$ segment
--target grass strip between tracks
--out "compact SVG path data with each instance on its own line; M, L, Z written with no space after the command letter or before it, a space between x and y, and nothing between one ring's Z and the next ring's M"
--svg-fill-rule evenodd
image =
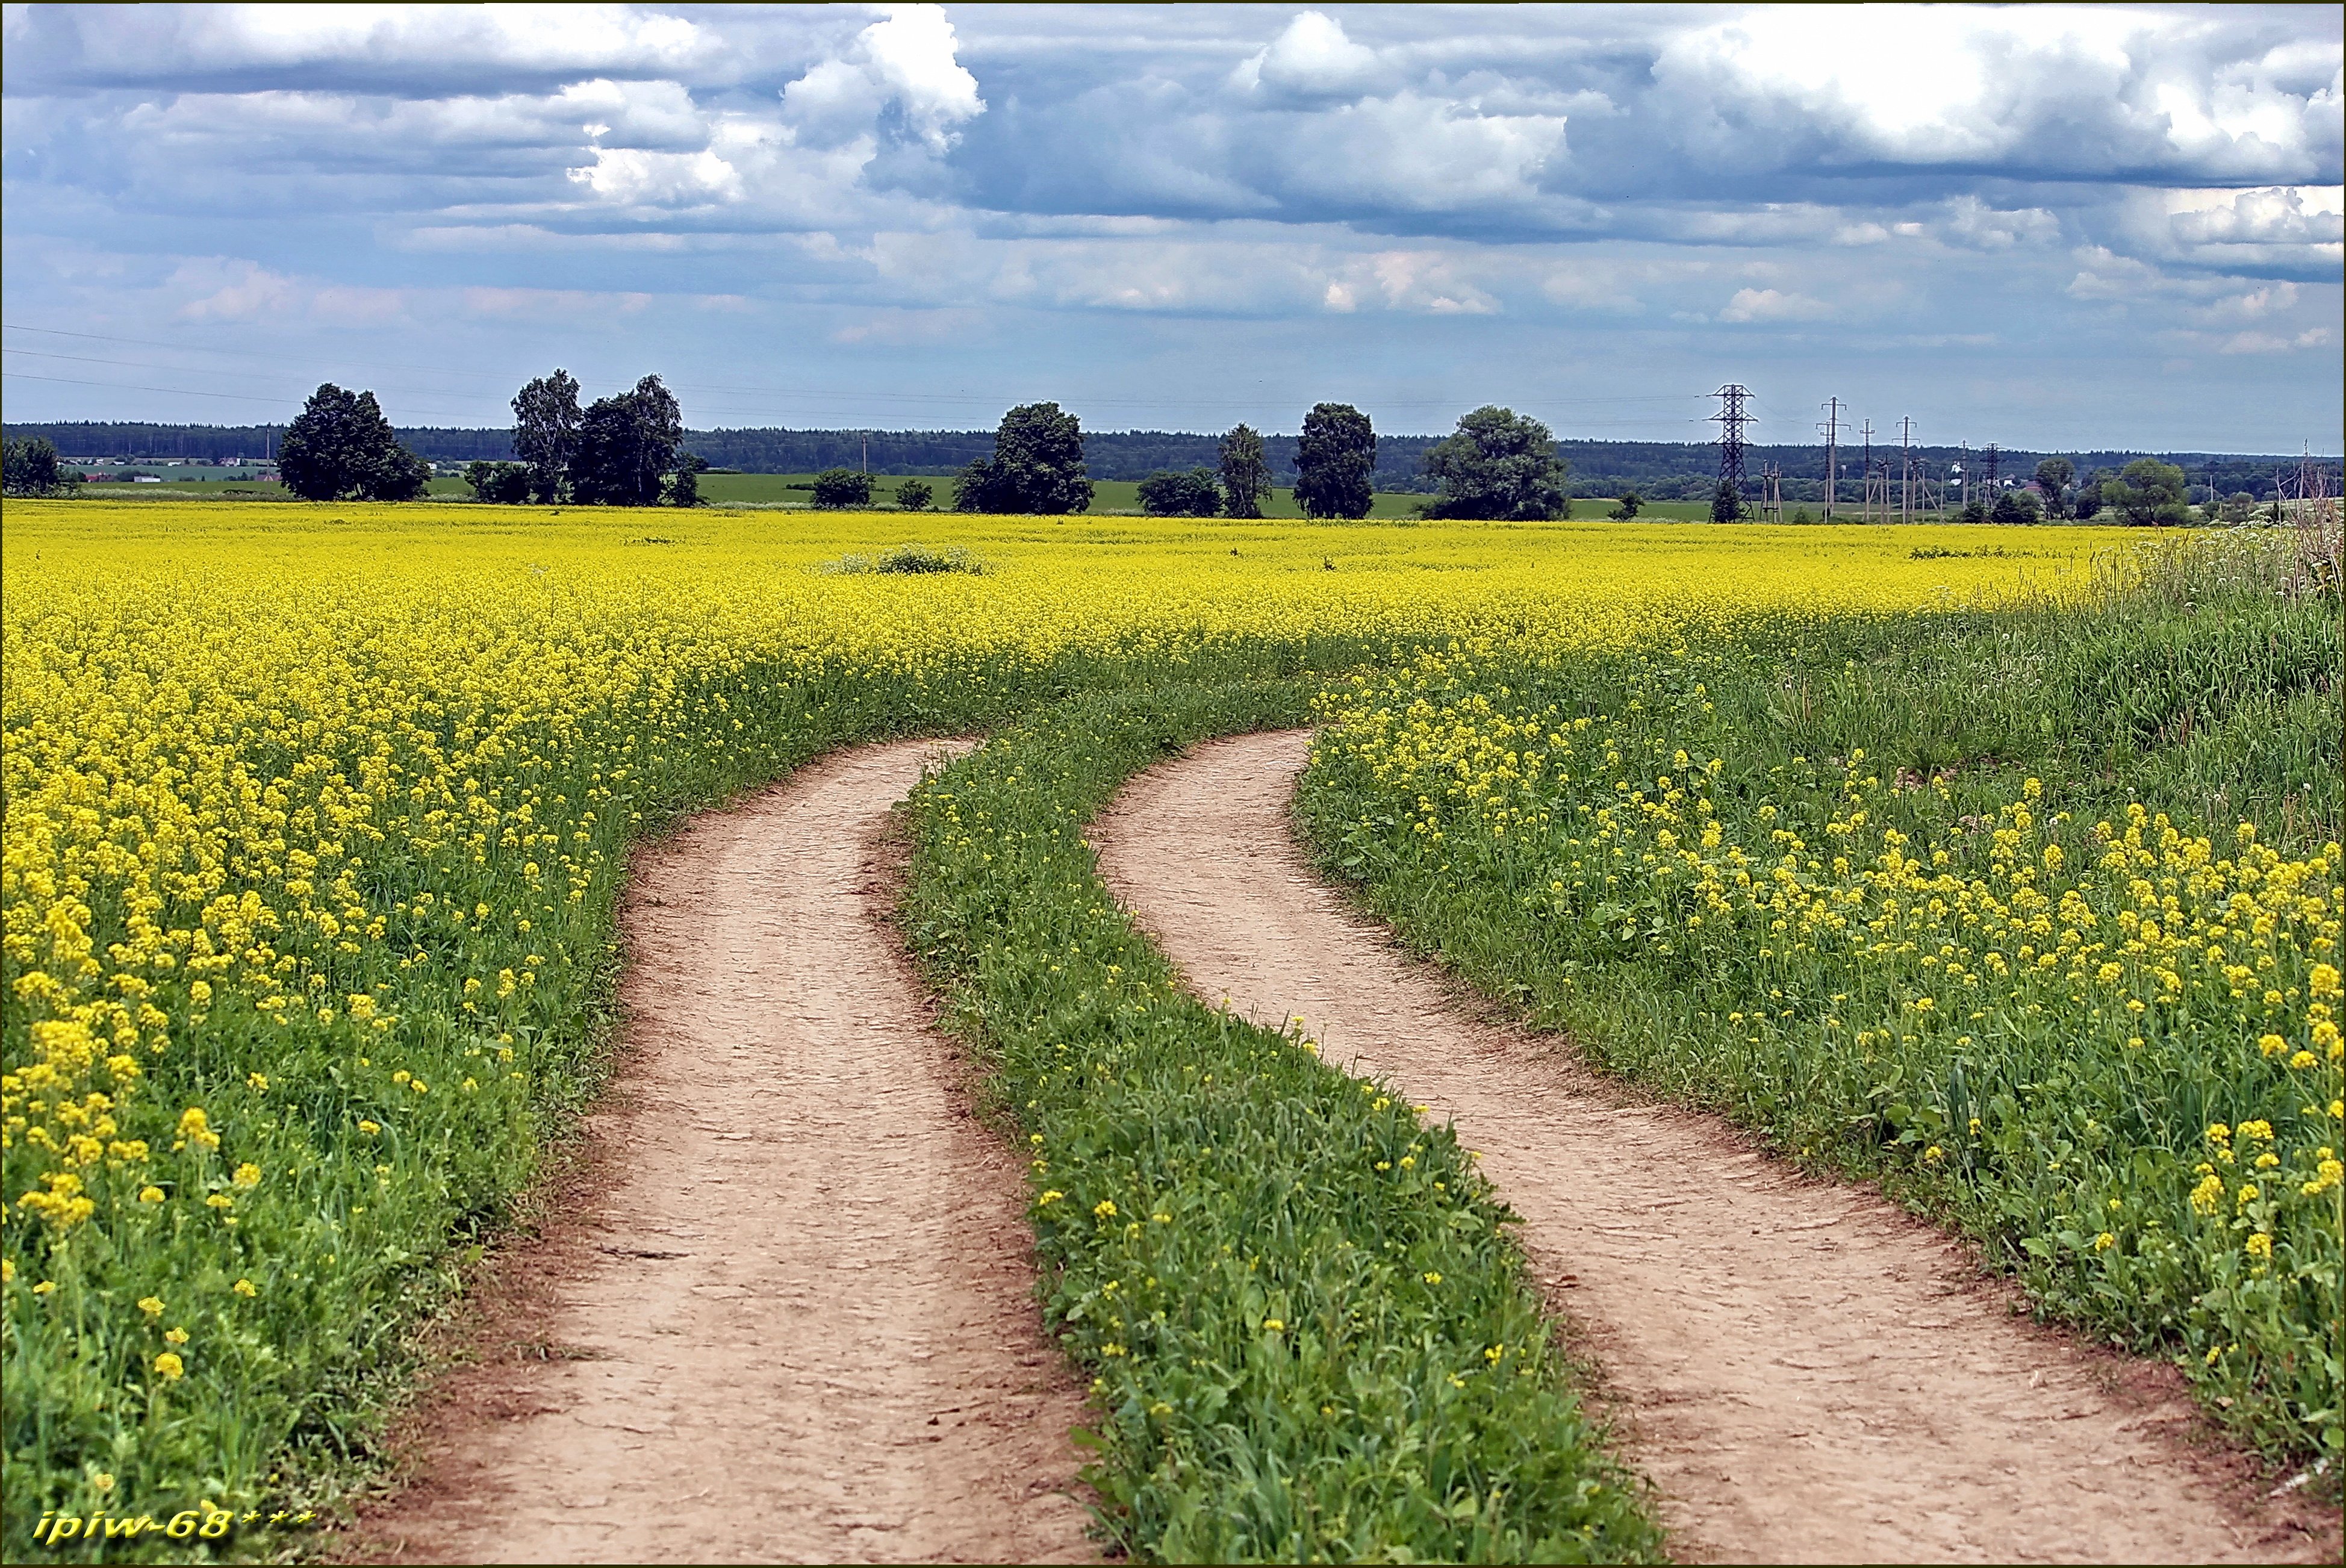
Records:
M1129 775L1199 738L1299 723L1306 697L1292 683L1190 685L1075 697L1011 728L915 793L907 931L1033 1157L1030 1175L1049 1325L1094 1380L1096 1460L1088 1471L1110 1529L1134 1556L1168 1561L1325 1560L1636 1561L1659 1556L1659 1531L1578 1403L1498 1203L1447 1129L1428 1127L1394 1091L1321 1064L1304 1043L1210 1008L1181 990L1170 962L1139 934L1100 882L1083 826Z

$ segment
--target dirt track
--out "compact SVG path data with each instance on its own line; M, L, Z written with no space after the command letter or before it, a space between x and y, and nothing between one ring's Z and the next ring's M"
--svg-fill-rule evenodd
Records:
M510 1263L500 1286L507 1303L478 1363L443 1382L423 1433L421 1478L369 1522L356 1544L375 1555L464 1562L1057 1562L1094 1558L1072 1480L1081 1461L1066 1437L1084 1410L1063 1359L1042 1333L1032 1296L1032 1247L1015 1157L969 1117L952 1052L933 1032L885 916L881 831L935 746L900 743L839 753L736 810L708 817L638 861L627 910L626 1052L608 1106L591 1118L592 1167L577 1208Z
M2171 1373L2092 1351L2013 1318L2001 1295L1973 1278L1956 1247L1868 1193L1800 1180L1707 1117L1629 1103L1549 1044L1469 1019L1449 1003L1443 982L1319 882L1288 834L1288 808L1309 738L1293 732L1216 742L1137 779L1093 833L1108 882L1204 994L1268 1023L1300 1017L1332 1063L1384 1074L1456 1127L1524 1221L1523 1238L1544 1285L1581 1333L1624 1417L1630 1459L1656 1481L1676 1552L1686 1557L1758 1562L2334 1560L2335 1527L2246 1503L2241 1465L2183 1444L2199 1422Z

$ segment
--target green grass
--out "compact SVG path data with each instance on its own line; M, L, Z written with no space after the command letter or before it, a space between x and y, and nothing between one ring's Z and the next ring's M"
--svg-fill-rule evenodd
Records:
M1357 684L1335 698L1300 801L1317 850L1408 936L1615 1071L1755 1127L1799 1161L1867 1180L1977 1239L2050 1316L2182 1366L2217 1416L2276 1458L2341 1455L2340 1003L2341 634L2336 597L2286 598L2260 571L2154 573L2096 606L1746 623L1690 629L1678 647L1549 667L1460 655Z
M1137 934L1098 880L1082 827L1127 775L1198 738L1299 722L1304 694L1289 682L1182 686L1077 697L1012 727L915 793L907 930L1033 1156L1031 1180L1047 1321L1095 1380L1097 1461L1087 1471L1119 1546L1145 1561L1656 1561L1658 1532L1579 1409L1498 1205L1445 1128L1426 1127L1396 1092L1325 1067L1295 1039L1250 1025L1183 993L1169 963Z

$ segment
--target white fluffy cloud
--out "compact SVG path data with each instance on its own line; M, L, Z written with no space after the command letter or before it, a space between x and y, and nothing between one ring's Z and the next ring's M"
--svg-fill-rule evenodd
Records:
M173 321L352 330L447 312L523 325L560 316L562 300L737 299L745 311L829 311L814 340L875 351L1012 311L1096 313L1122 321L1289 322L1297 331L1477 330L1579 331L1560 360L1697 328L1738 344L1934 345L1957 352L2019 340L2123 355L2158 333L2162 352L2317 361L2338 336L2346 249L2346 44L2334 9L2035 6L1615 8L790 6L689 9L661 5L12 7L5 14L9 313L87 314L108 258L174 280L141 297ZM609 321L662 319L657 307L596 307Z

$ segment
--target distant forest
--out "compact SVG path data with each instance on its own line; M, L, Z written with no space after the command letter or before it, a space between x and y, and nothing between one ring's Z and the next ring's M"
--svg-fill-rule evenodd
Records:
M806 473L865 466L876 475L948 474L993 451L992 431L872 432L761 428L686 432L685 447L717 467L752 473ZM8 439L46 437L68 459L114 458L258 461L276 449L282 425L227 426L85 422L5 424ZM1718 447L1709 443L1559 439L1556 453L1568 463L1571 492L1581 496L1615 496L1630 489L1649 499L1707 499L1718 477ZM2044 451L2007 448L1999 453L1998 472L2008 480L2026 481L2043 456L2066 456L2081 477L2151 454L2184 468L2191 486L2269 499L2277 470L2297 460L2270 455L2124 451ZM1084 451L1091 478L1137 481L1157 472L1214 465L1219 435L1144 431L1086 433ZM1822 445L1754 445L1746 448L1747 494L1757 497L1761 469L1780 469L1788 502L1821 498L1828 453ZM511 459L510 430L421 427L396 432L407 448L435 463ZM1437 436L1380 434L1375 487L1388 492L1427 493L1433 487L1422 471L1423 456ZM1297 436L1265 434L1265 451L1277 484L1292 484ZM1931 445L1912 449L1936 484L1965 455L1958 447ZM1847 443L1840 449L1843 495L1858 485L1860 447ZM1976 448L1969 454L1976 466L1986 460Z

